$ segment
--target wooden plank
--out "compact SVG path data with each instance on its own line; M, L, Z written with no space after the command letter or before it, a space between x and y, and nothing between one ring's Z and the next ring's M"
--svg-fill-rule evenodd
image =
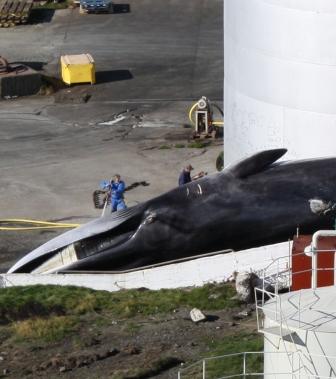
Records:
M30 12L33 4L32 1L28 0L27 0L25 4L25 6L23 12L24 14L28 15Z
M2 14L3 15L7 16L12 2L11 0L8 0L5 5L3 9Z
M5 27L14 26L22 23L26 23L28 20L30 12L33 6L33 0L0 0L0 27Z
M21 0L18 8L17 13L18 17L21 17L25 4L25 1Z
M8 0L0 0L0 16L2 11L2 10L4 7L7 1Z
M10 18L14 18L16 14L18 6L19 6L19 0L14 0L12 3L11 8L10 6L9 14Z

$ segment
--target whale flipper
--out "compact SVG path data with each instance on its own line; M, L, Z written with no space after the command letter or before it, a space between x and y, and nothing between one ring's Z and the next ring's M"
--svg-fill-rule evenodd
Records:
M275 162L287 152L287 149L281 148L279 149L275 149L259 152L247 158L240 161L232 166L228 166L224 171L228 172L232 175L238 178L245 178L252 175L256 174L264 170L273 163Z

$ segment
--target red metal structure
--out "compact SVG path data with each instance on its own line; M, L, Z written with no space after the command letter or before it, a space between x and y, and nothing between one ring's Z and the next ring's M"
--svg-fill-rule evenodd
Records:
M292 257L292 282L291 291L293 291L307 288L311 288L312 282L312 260L311 256L304 254L304 249L312 243L312 235L302 235L294 238L291 259ZM334 285L335 254L336 248L336 237L326 237L320 239L318 244L317 265L318 272L317 273L317 287L321 287Z

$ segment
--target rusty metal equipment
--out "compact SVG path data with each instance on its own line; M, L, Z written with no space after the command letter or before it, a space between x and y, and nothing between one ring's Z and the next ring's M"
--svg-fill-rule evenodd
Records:
M10 67L8 61L4 58L0 56L0 75L6 74L10 72Z
M41 87L41 75L30 67L18 62L9 63L5 58L0 56L0 99L10 99L15 98L21 96L26 96L33 95L38 93Z
M13 75L18 74L24 72L28 70L28 67L24 65L20 64L10 64L5 58L0 56L0 75L7 75L9 74Z
M203 95L190 109L189 114L189 119L194 124L195 130L193 136L195 138L215 138L220 136L220 130L223 126L223 120L213 120L213 107L217 108L223 117L223 112L217 105L213 104Z

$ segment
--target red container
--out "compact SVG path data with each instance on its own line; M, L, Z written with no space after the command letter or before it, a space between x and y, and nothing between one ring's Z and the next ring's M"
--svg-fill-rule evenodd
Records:
M311 288L312 266L312 258L304 254L304 249L311 244L312 239L312 235L302 235L298 237L294 237L292 252L292 283L291 290L293 291L307 288ZM321 237L318 242L317 250L323 250L323 252L317 252L317 266L318 270L317 277L317 287L321 287L334 285L334 271L335 261L336 237Z

